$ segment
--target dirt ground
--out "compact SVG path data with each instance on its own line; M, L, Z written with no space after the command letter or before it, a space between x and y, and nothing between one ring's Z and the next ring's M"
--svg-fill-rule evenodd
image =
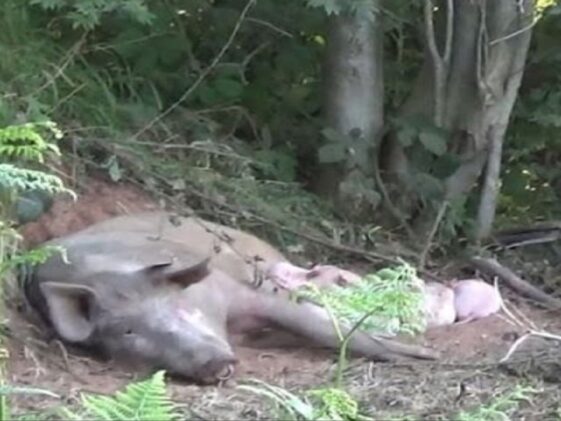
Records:
M503 313L470 323L431 329L420 337L406 340L422 344L439 351L442 358L437 362L368 363L362 360L352 360L345 374L346 385L376 420L408 415L418 419L453 419L461 409L469 409L491 401L498 394L513 391L516 384L529 384L537 390L532 400L521 404L511 419L542 420L551 418L560 405L561 351L558 342L528 339L505 365L497 364L527 328L514 325ZM30 385L50 390L62 396L62 401L43 397L15 397L11 404L14 413L38 410L55 405L76 403L80 392L112 393L137 377L120 368L65 349L57 340L46 340L41 330L24 317L12 302L10 314L8 348L10 355L8 366L10 381L18 385ZM303 347L287 349L263 349L237 347L236 352L240 359L234 381L227 385L199 387L171 380L169 389L174 400L189 409L190 413L202 419L256 419L266 417L269 410L263 399L236 389L235 384L250 378L256 378L294 390L304 389L328 383L334 371L335 357L331 352ZM38 221L27 225L22 230L27 244L32 246L54 237L73 232L93 223L122 213L159 209L157 203L139 189L130 185L110 183L99 178L88 182L88 189L79 193L79 201L58 200L50 211ZM511 307L521 311L538 329L552 333L561 333L561 316L539 309L503 289L504 298Z

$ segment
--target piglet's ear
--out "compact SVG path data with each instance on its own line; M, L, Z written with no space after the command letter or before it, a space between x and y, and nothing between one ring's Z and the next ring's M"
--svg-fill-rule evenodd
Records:
M151 279L157 283L166 283L176 285L181 288L184 288L201 281L209 275L210 271L209 265L210 257L202 259L190 259L185 262L164 263L151 266L145 269Z

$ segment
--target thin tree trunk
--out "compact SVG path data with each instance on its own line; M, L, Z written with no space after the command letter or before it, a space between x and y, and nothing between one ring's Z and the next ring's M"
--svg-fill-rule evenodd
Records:
M523 30L525 26L529 28L527 20L520 17L512 17L510 24L504 25L492 34L489 43L491 59L495 58L497 63L506 63L510 57L510 66L490 66L486 76L487 81L500 80L504 88L500 96L494 95L495 101L490 104L490 110L494 108L495 119L489 130L490 145L485 177L478 212L475 236L476 241L480 241L488 237L491 233L494 220L500 187L500 171L502 155L502 147L507 126L520 86L526 59L531 39L531 29ZM491 5L490 9L490 21L496 20L496 26L500 25L503 18L509 11L506 4L499 2ZM531 13L533 4L520 3L520 7L528 7L527 11Z
M363 178L374 185L371 172L373 164L357 166L352 154L361 154L360 158L366 158L371 164L373 156L365 157L365 147L373 149L383 126L383 82L382 59L382 29L379 13L372 21L350 13L330 17L327 53L325 67L325 88L324 109L327 126L333 129L341 135L355 139L347 148L348 154L346 161L332 164L323 164L320 176L316 184L316 191L322 195L330 198L340 205L345 205L351 202L361 202L361 193L353 194L343 190L343 185L352 172L360 171ZM376 9L379 10L379 4L375 4Z
M448 66L444 65L445 54L439 54L435 37L431 41L431 0L426 0L427 47L425 51L425 61L411 95L403 106L401 115L421 114L434 121L435 125L447 129L451 134L446 153L457 155L462 163L444 182L445 193L442 200L453 204L472 190L487 163L488 183L484 184L476 235L479 239L486 236L492 224L496 203L502 141L518 91L530 40L530 31L522 28L528 28L533 16L533 0L514 1L506 0L453 0L452 48ZM391 152L388 156L387 168L397 175L396 179L403 183L412 177L407 152L394 135L389 137ZM438 203L434 204L418 217L417 231L422 235L432 229ZM414 203L416 191L406 185L401 189L411 193L407 199ZM448 34L441 37L445 46L450 39ZM442 34L447 29L436 26L435 31ZM449 16L441 21L451 22Z

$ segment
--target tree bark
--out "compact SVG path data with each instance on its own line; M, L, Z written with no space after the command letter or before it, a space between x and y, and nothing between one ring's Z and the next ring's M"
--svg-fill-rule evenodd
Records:
M488 109L487 114L495 117L490 121L489 138L490 145L484 184L479 207L475 235L475 240L480 241L490 236L494 220L500 185L500 169L504 137L510 116L519 91L531 38L531 29L524 29L529 23L520 16L515 15L507 3L503 2L491 2L489 9L489 20L493 23L491 27L496 29L495 33L490 32L489 53L490 62L485 79L491 84L501 89L495 89L492 96L486 103ZM533 2L522 2L521 6L532 12ZM510 17L510 21L503 22L505 15Z
M453 16L441 20L452 24L445 27L436 26L437 40L441 40L441 49L431 35L431 24L427 17L430 0L426 0L425 18L427 29L427 46L425 50L425 61L411 95L403 105L400 115L404 116L416 114L423 115L433 121L437 127L447 129L451 135L447 145L447 153L457 155L462 163L455 172L443 180L444 194L441 200L452 204L462 198L472 190L487 163L488 182L484 184L476 236L482 238L488 235L493 220L498 190L498 178L502 143L508 122L518 91L530 40L529 24L533 16L533 0L514 1L508 0L441 1L443 13L448 13L453 8ZM388 139L390 152L387 156L386 168L397 182L403 185L399 188L408 192L408 201L413 204L418 193L407 184L411 176L410 158L406 150L397 140L393 133ZM421 236L431 229L439 204L424 210L418 219L417 230ZM452 46L448 63L445 62L445 46L450 40ZM441 35L451 31L451 35Z
M349 13L330 17L324 73L324 110L326 125L342 136L353 139L348 145L346 158L340 162L321 165L320 175L315 186L319 194L330 199L348 213L352 202L354 211L367 205L368 198L364 196L365 190L358 188L355 193L344 186L349 184L350 176L365 181L365 185L374 188L372 173L374 156L371 152L369 156L363 155L373 150L383 127L383 106L382 29L380 16L377 12L373 20ZM367 165L357 165L357 162L366 160ZM376 10L379 10L379 1L375 1Z

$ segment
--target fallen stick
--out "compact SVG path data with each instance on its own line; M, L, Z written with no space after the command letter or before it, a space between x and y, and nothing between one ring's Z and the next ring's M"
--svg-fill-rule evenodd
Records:
M561 300L551 296L540 290L521 278L508 268L500 264L497 260L493 258L474 257L469 260L475 267L482 271L486 272L491 275L499 277L504 280L509 287L522 294L545 305L551 309L561 309Z

